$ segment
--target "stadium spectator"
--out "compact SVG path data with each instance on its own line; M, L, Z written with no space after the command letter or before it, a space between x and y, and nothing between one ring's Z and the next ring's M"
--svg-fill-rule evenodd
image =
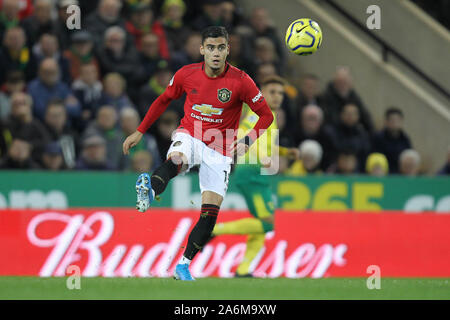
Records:
M150 5L150 1L146 0L135 3L131 6L129 10L129 20L125 24L127 33L133 36L134 40L134 45L139 51L141 48L141 41L143 36L152 31L153 20L154 18L153 12Z
M287 174L295 176L301 176L320 172L319 165L321 161L323 150L322 146L318 142L314 140L305 140L299 145L300 155L300 159L295 161L288 169L286 172Z
M153 162L153 157L151 153L146 150L139 150L134 153L131 157L131 170L138 173L151 172L155 166Z
M93 35L95 44L100 47L104 41L104 35L108 29L115 26L125 30L126 26L125 21L120 15L122 4L121 0L101 0L98 6L96 11L91 13L86 19L83 24L83 30L87 30ZM124 34L123 45L132 45L132 41L129 35L127 40L125 31Z
M349 175L358 173L358 163L357 152L349 148L343 149L338 151L336 159L338 160L334 163L328 168L327 173L336 174Z
M387 157L391 174L392 173L398 173L398 158L401 152L404 150L412 148L409 136L403 131L403 121L404 117L403 113L399 108L392 107L385 110L385 115L384 128L373 136L372 143L373 151L381 153Z
M201 34L194 32L188 36L184 46L184 50L179 51L172 54L171 63L173 71L176 71L185 65L202 61L203 58L200 52L199 48L202 43L202 39Z
M98 74L100 70L98 61L95 56L93 48L93 40L92 35L88 32L83 30L77 32L72 35L71 40L71 45L63 54L66 59L68 59L70 66L70 74L72 79L75 80L80 77L81 67L84 64L93 64L96 68Z
M183 0L164 0L161 9L162 18L155 22L156 27L159 27L163 30L165 38L167 39L167 43L170 53L169 59L171 59L173 54L178 51L183 50L186 40L191 32L189 26L185 25L183 21L183 17L186 11L186 6Z
M21 71L12 71L7 74L5 84L1 87L0 94L0 121L5 119L9 116L11 109L11 105L10 101L11 95L17 92L23 92L26 84L24 76Z
M359 121L360 117L358 107L354 104L345 104L340 113L340 122L333 129L332 134L334 141L334 145L336 149L352 149L357 153L358 161L358 170L363 171L367 155L370 151L370 140L368 135L364 128L361 125Z
M156 140L152 135L146 133L141 140L130 152L131 159L133 158L133 154L142 151L150 151L151 155L152 163L151 161L152 166L158 167L161 163L161 156L160 156ZM129 107L121 110L120 116L120 126L122 130L122 140L126 140L124 139L135 131L140 123L140 119L139 115L135 109ZM122 159L121 168L130 168L130 162L129 164L130 157L125 157L125 155ZM134 165L132 160L131 166ZM149 172L150 170L146 171Z
M273 25L270 19L269 14L265 8L259 7L252 10L250 17L250 24L254 33L254 40L260 37L264 37L269 38L272 42L274 46L278 60L280 64L280 69L284 70L285 53L283 43L280 39L278 35L277 30Z
M27 89L33 100L33 104L34 108L33 111L36 117L41 120L44 118L45 110L50 100L56 98L64 100L68 115L72 119L78 119L81 113L81 107L77 99L76 99L68 85L60 80L60 73L59 66L56 60L52 58L46 58L40 63L38 76L39 77L30 82Z
M421 163L421 159L420 155L416 150L412 149L407 149L403 151L402 151L399 157L399 172L401 175L410 176L417 176L419 173L419 171Z
M258 85L263 82L261 81L264 79L269 76L276 75L277 73L275 65L272 63L262 63L257 66L255 73L255 81Z
M223 24L227 29L229 31L233 31L235 27L236 27L240 24L241 24L244 19L242 13L242 12L239 7L237 7L235 2L230 0L224 0L221 4L221 12L222 16Z
M105 142L106 148L106 155L110 166L114 169L118 169L119 167L122 154L122 142L123 142L121 133L117 125L118 123L118 114L114 106L105 105L98 110L96 118L85 130L83 136L86 139L92 136L101 136Z
M96 112L100 106L100 100L102 96L103 86L102 82L99 80L99 76L97 67L92 63L82 64L80 68L80 75L79 79L75 80L72 85L72 89L76 98L77 98L80 103L82 108L81 119L81 128L85 127L86 123L94 117Z
M69 168L73 168L76 162L76 156L80 148L78 138L78 133L69 126L66 109L62 100L55 99L50 101L46 109L44 124L52 142L56 142L61 146L64 159L65 166Z
M105 139L98 135L94 135L86 138L83 142L83 147L82 151L81 156L77 162L76 169L81 170L114 170L113 166L109 162L107 156L107 150L106 143Z
M104 42L98 51L99 62L102 75L112 72L117 72L127 79L132 79L132 77L138 67L138 60L137 51L131 46L127 47L125 43L126 39L126 33L123 28L115 26L106 29L104 37ZM107 1L111 0L104 0Z
M345 66L339 66L337 68L332 81L329 82L327 88L321 96L321 106L325 112L325 122L330 123L335 125L339 123L339 116L343 107L348 104L352 104L357 107L360 115L360 122L369 134L373 133L374 127L373 122L370 114L359 96L354 89L352 77L349 68Z
M13 27L6 30L3 39L3 45L0 51L0 84L4 84L5 77L9 72L19 70L25 74L26 81L29 81L35 77L37 65L34 57L31 53L29 47L27 47L25 34L22 28L18 27Z
M276 52L275 47L272 41L267 37L259 37L254 40L254 55L252 60L253 64L252 70L252 74L256 74L256 70L258 65L265 63L270 63L274 65L276 70L276 74L283 74L282 65L280 60Z
M140 88L145 82L149 80L152 75L156 72L158 63L162 60L165 60L161 56L159 52L159 39L157 35L153 33L148 33L142 37L141 49L138 55L139 62L138 63L140 67L133 76L132 81L133 85L129 90L130 95L133 101L137 99L139 90L134 88L133 87Z
M199 31L203 30L209 26L224 26L224 23L222 15L222 8L221 4L222 4L224 0L203 0L202 11L197 17L191 24L194 30Z
M15 0L3 0L1 4L0 19L0 41L3 41L4 33L5 35L6 30L10 29L10 28L19 26L20 20L19 13L20 9L20 5L19 1Z
M301 79L298 97L297 96L297 101L296 116L298 120L300 120L302 109L306 106L311 104L321 106L321 101L319 89L319 79L316 75L312 74L305 74Z
M334 146L332 134L333 134L332 130L329 126L324 124L323 110L316 105L311 105L306 106L303 108L300 121L293 132L293 141L294 145L298 145L306 140L315 140L322 146L323 152L320 168L325 171L333 162L336 151Z
M61 147L58 142L54 142L50 143L46 146L42 155L41 164L42 162L42 168L45 169L53 171L57 171L65 169L64 161Z
M116 111L119 113L122 108L127 107L133 106L133 104L126 93L126 80L118 73L108 73L103 79L103 89L102 96L100 100L100 105L109 105L115 107Z
M450 145L449 145L447 153L447 161L445 165L436 173L439 175L450 175Z
M6 156L0 161L0 169L9 169L7 170L16 169L23 170L34 169L38 169L39 165L32 159L31 154L32 150L32 146L26 139L18 138L14 138L8 151Z
M53 34L55 30L54 24L52 20L52 6L53 4L51 0L35 0L34 3L34 9L33 14L22 21L22 25L25 31L28 43L28 46L32 47L32 44L36 43L41 36L46 33L49 34Z
M238 33L232 33L229 35L230 53L228 57L228 61L234 66L248 73L252 72L251 68L252 66L252 58L249 54L250 48L248 48L248 43L243 36ZM274 67L274 69L274 75L276 72Z
M383 154L379 153L373 153L368 156L366 163L366 173L372 176L376 176L378 177L385 176L387 175L389 171L389 167L387 159Z
M32 156L35 161L39 161L44 147L50 139L49 135L42 123L33 117L32 106L33 102L31 98L28 94L21 92L16 92L11 97L11 113L9 119L5 122L5 126L8 130L13 138L20 138L29 142L32 147Z
M65 50L69 48L71 44L71 36L79 30L75 29L69 29L67 26L67 22L71 15L67 11L68 7L72 5L79 5L79 0L59 0L57 4L58 8L57 13L57 18L54 24L54 31L57 36L59 45L62 50ZM85 25L82 25L83 30Z
M60 53L59 48L58 40L56 36L48 33L44 33L40 38L38 43L33 47L33 54L35 55L37 63L40 64L41 61L46 58L53 58L58 63L60 72L60 76L62 81L69 85L72 81L70 71L70 67L69 60L64 56Z
M157 97L163 93L173 75L173 73L169 68L167 61L162 60L158 64L156 73L149 79L148 83L141 87L139 97L139 112L142 118L144 117L148 109L151 104ZM168 108L174 108L177 112L181 114L183 109L181 101L172 101Z

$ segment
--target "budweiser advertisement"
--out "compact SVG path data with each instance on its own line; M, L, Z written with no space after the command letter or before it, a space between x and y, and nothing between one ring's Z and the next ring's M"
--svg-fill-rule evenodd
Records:
M68 210L0 210L0 275L66 276L69 266L75 265L79 267L83 276L124 277L169 277L182 254L190 231L199 217L198 210L178 211L167 209L154 209L142 214L130 209L72 209ZM378 266L383 277L450 277L450 215L427 213L408 215L398 212L381 213L291 212L278 211L275 220L275 231L267 234L265 246L252 263L254 274L261 277L317 278L326 277L366 277L371 266ZM238 235L228 235L215 238L197 255L190 266L194 277L232 277L237 266L244 256L246 236ZM219 223L249 216L245 211L223 211L219 215Z

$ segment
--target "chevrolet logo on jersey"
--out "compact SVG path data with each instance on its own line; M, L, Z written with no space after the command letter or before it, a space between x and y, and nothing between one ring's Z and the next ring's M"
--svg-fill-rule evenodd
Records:
M211 106L213 105L205 104L197 105L199 104L194 104L192 108L192 109L201 113L201 115L211 116L212 115L221 115L223 111L223 109L221 108L217 108Z

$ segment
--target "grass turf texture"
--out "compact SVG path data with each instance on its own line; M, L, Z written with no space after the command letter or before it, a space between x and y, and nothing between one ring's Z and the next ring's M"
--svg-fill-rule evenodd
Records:
M81 278L81 290L69 290L66 286L67 278L11 277L0 277L0 299L159 299L163 300L168 299L204 300L217 299L310 299L450 299L450 278L423 278L419 279L403 278L399 279L387 278L381 278L381 290L369 290L366 286L366 278L289 279L285 278L271 279L229 279L211 278L199 279L194 282L182 282L167 278Z

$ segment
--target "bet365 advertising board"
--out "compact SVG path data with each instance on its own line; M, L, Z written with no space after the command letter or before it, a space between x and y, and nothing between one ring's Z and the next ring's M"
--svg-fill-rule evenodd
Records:
M286 177L277 175L270 177L278 208L285 210L342 211L367 211L400 210L407 212L431 211L436 212L450 212L450 179L446 177L428 177L408 178L400 177L376 178L360 176L349 177L329 176L303 177ZM1 171L0 176L0 208L56 208L61 209L79 207L91 208L106 207L135 207L135 181L138 174L130 173L109 173L73 172L52 174L45 172L10 172ZM154 202L154 206L164 208L187 209L200 208L200 195L198 177L195 173L177 177L171 181L159 202ZM247 209L244 199L239 193L233 182L232 175L227 195L221 209Z

